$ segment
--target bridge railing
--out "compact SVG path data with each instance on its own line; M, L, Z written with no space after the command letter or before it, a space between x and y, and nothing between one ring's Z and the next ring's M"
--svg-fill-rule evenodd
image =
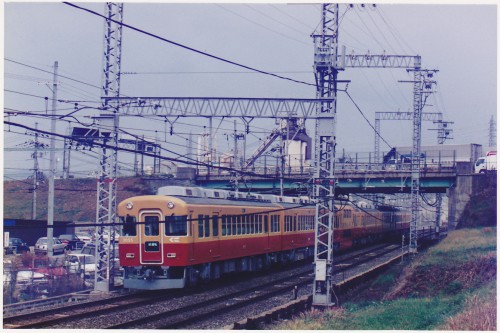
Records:
M372 153L355 153L349 154L344 152L336 160L335 170L341 172L395 172L410 172L411 165L408 157L402 157L390 160L385 163L375 161ZM309 161L298 163L296 157L286 159L283 168L277 161L274 163L262 163L268 160L257 160L255 164L243 170L249 176L271 176L279 178L282 174L285 177L296 177L305 178L313 176L314 168ZM440 151L438 155L434 152L422 152L421 167L422 172L441 172L446 171L451 172L456 170L456 155L454 151L450 151L446 153ZM197 176L231 176L231 171L227 169L235 168L234 163L214 163L214 168L210 168L206 166L199 167L197 170ZM216 166L221 166L226 168L219 168Z
M341 173L349 172L353 173L370 172L410 172L410 164L393 164L371 163L361 163L336 163L335 171ZM254 167L243 170L246 176L270 176L278 178L283 174L284 177L312 177L315 169L311 166L303 167L292 167L286 166L282 172L280 167ZM435 163L426 163L422 165L421 171L424 173L431 172L451 172L455 171L455 165L447 163L443 163L439 164ZM227 170L221 169L216 167L212 168L209 173L208 167L199 167L197 170L197 176L206 176L210 175L215 176L231 176L232 172Z

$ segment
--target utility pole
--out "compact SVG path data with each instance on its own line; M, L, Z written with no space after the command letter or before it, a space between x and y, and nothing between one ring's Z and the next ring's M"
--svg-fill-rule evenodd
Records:
M314 65L317 89L316 94L317 99L329 98L332 100L324 101L316 108L315 155L315 170L313 178L313 194L316 201L315 228L315 247L314 251L315 277L313 287L313 307L329 307L334 305L332 298L332 271L333 249L335 177L334 179L336 138L336 114L337 80L338 71L342 69L339 65L338 58L338 20L339 4L322 4L321 30L319 34L312 34L315 46Z
M65 179L69 178L70 166L71 146L68 142L70 142L71 141L65 138L64 139L63 158L63 178ZM70 130L68 127L68 138L71 134Z
M244 138L244 134L238 134L237 131L237 124L235 119L234 122L234 135L233 133L234 139L234 166L233 166L236 171L234 173L234 181L235 191L238 192L239 190L239 181L240 175L238 171L238 170L242 170L242 163L240 163L240 161L238 149L238 140L242 139Z
M54 214L54 193L55 171L56 173L55 166L56 161L55 158L55 138L54 134L56 133L56 119L57 97L58 75L58 63L56 60L54 63L54 68L52 93L52 107L51 128L50 149L50 166L49 175L48 198L47 231L47 255L52 258L53 254L53 236Z
M105 25L104 62L103 79L103 108L98 118L98 123L101 128L100 139L104 144L101 149L101 171L97 182L96 239L96 269L94 290L108 292L114 287L114 252L115 228L112 224L116 223L116 208L117 186L116 182L117 172L118 120L119 102L107 99L106 97L119 97L120 91L121 59L122 25L114 22L123 22L123 3L108 3L104 4L106 18ZM108 239L103 238L106 230L109 235Z
M38 131L38 122L36 122L35 125L35 141L34 152L32 156L34 161L33 185L33 192L32 213L32 220L36 220L37 206L37 198L38 178L39 167L38 160L38 150L39 144L38 137L39 135L37 129Z
M418 66L413 69L407 69L408 72L414 72L414 81L400 81L405 82L413 83L413 104L414 108L413 115L412 147L411 162L411 217L410 228L409 253L417 253L418 231L418 227L420 223L420 178L421 156L421 134L422 114L425 103L428 97L432 92L432 86L437 83L432 79L437 70L422 69Z

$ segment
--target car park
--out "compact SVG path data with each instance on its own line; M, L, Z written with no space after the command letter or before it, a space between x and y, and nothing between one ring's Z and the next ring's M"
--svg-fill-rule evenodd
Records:
M37 240L34 250L35 254L37 254L42 255L47 254L47 237L42 237ZM64 254L66 252L67 246L61 242L58 238L53 238L53 254L56 255Z
M19 238L9 238L9 243L8 247L5 248L5 254L17 254L30 252L30 250L26 243L21 239Z
M75 234L63 234L59 236L58 237L58 238L61 242L62 243L66 245L69 250L82 249L85 243L86 242L84 242L78 238Z

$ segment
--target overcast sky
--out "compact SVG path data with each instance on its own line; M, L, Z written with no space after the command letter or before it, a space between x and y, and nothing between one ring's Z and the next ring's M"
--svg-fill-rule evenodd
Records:
M423 68L437 69L437 90L423 112L443 112L445 120L453 121L453 139L446 142L458 144L477 143L487 146L490 119L497 111L497 6L491 1L489 5L428 5L380 4L376 6L340 5L340 20L339 45L345 45L348 54L374 54L421 55ZM320 23L320 4L143 4L125 3L124 8L124 23L205 52L249 66L314 84L312 34ZM4 4L4 109L44 113L52 107L43 97L53 97L50 89L54 60L59 62L59 74L66 76L59 81L58 99L73 101L78 99L80 105L97 106L100 97L104 27L103 19L61 3L21 3L9 2ZM315 98L314 87L252 73L124 28L123 35L121 93L126 96L256 97ZM349 80L348 92L373 125L376 111L412 111L412 84L397 82L412 79L412 74L400 69L347 69L338 75L340 80ZM339 91L337 132L338 148L351 152L373 152L374 132L345 94ZM208 123L206 119L176 122L173 137L168 134L163 119L121 119L121 125L134 134L156 137L163 146L182 154L186 153L187 132L200 133ZM411 122L382 122L381 134L391 146L411 146ZM28 152L4 152L5 181L19 174L29 174L33 163ZM33 139L23 128L4 126L4 147L9 148L26 148L25 142ZM251 152L275 125L273 121L256 122L247 139L247 150ZM218 151L230 151L233 142L228 137L233 128L233 119L213 122L218 129ZM74 152L71 167L83 173L98 169L97 161ZM51 129L46 117L18 116L10 116L9 121ZM437 144L435 124L423 123L423 145ZM75 114L81 123L92 122L84 116L97 115L97 110L86 109ZM104 14L104 3L77 3L85 7ZM58 115L70 113L74 103L57 103ZM56 132L67 135L69 126L81 126L59 120ZM313 121L308 121L309 135L313 135ZM42 168L47 166L47 154L41 162ZM389 150L384 143L380 149Z

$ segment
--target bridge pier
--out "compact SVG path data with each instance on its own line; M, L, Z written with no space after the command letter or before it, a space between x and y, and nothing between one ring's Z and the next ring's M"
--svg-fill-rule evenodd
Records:
M448 201L448 230L453 230L455 229L460 218L463 213L466 206L469 202L472 196L480 192L493 183L491 182L496 180L496 174L491 175L475 174L458 174L456 178L456 182L453 187L450 187L447 192L449 200Z

